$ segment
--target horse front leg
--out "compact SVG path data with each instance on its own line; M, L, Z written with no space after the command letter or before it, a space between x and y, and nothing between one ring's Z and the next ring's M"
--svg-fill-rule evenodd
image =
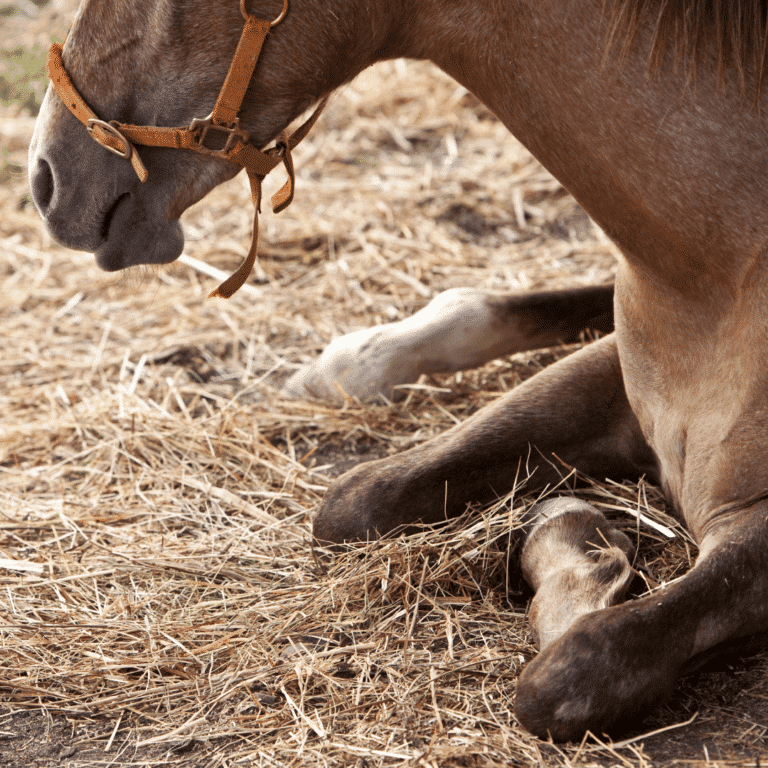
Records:
M317 541L330 543L375 538L400 527L418 523L432 523L463 513L468 503L493 501L527 478L529 489L543 489L561 480L562 462L596 478L636 479L644 474L656 477L656 458L646 443L626 398L614 336L607 336L549 367L460 425L415 448L395 456L361 465L341 476L328 491L314 523L314 534Z
M285 385L283 393L296 398L309 396L332 403L343 404L345 395L365 402L382 395L388 399L396 398L398 385L415 382L421 374L446 373L473 368L504 355L578 340L581 331L592 329L608 333L613 330L613 285L525 294L495 295L479 289L457 288L444 291L416 314L401 321L373 327L345 335L331 342L318 359L296 372Z
M582 616L567 631L526 666L517 684L515 714L522 725L534 734L559 741L579 740L588 729L598 734L616 722L636 721L671 691L680 674L700 654L724 642L768 630L768 503L764 500L738 512L738 519L704 536L696 564L684 578L645 597Z
M521 556L521 569L524 577L535 593L528 612L532 633L537 646L541 651L562 636L580 616L621 602L634 576L628 557L634 548L630 539L616 528L595 508L582 500L562 497L539 502L528 512L529 525Z

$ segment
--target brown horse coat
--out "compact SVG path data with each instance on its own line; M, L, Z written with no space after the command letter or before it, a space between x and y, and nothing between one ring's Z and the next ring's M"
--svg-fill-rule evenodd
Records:
M528 485L541 488L556 479L552 454L594 477L655 477L701 547L697 563L685 578L646 598L617 605L574 601L575 608L524 672L517 688L517 717L534 733L568 740L639 712L668 691L689 659L725 640L768 629L768 357L768 261L768 130L763 92L768 16L764 0L415 0L293 0L288 15L266 41L241 117L256 146L263 146L305 109L376 61L397 56L430 59L477 95L568 189L622 251L615 287L615 333L552 366L464 424L401 455L359 466L336 481L314 522L317 539L332 542L381 534L399 526L461 512L469 501L486 501L510 488L521 460L533 471ZM173 261L182 249L180 213L237 170L226 161L158 147L140 150L150 178L142 185L128 163L97 146L49 89L30 148L30 179L35 201L49 229L65 246L93 251L104 269ZM63 60L77 88L102 119L148 125L183 125L210 112L243 24L235 0L84 0L64 49ZM622 563L599 572L602 522L593 520L592 529L553 521L537 528L582 576L567 582L621 593ZM552 576L547 558L528 577L542 588Z

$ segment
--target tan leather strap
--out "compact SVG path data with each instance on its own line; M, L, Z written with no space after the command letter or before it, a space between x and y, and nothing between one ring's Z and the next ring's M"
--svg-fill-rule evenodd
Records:
M252 229L252 238L249 250L244 260L238 268L232 275L209 294L208 298L220 298L229 299L245 283L253 269L256 261L259 225L259 215L261 196L261 183L264 178L247 171L251 189L252 200L254 207L254 215Z
M115 123L107 123L99 119L76 90L63 65L61 57L62 46L54 42L49 51L47 65L47 73L55 89L65 105L80 122L84 124L92 137L103 146L113 152L130 160L141 182L147 181L148 173L135 149L120 128L125 128Z
M235 54L213 110L207 118L193 120L187 128L140 126L101 120L86 103L73 84L63 64L61 45L54 43L49 50L47 66L48 75L56 91L71 113L85 126L93 139L110 151L129 160L141 182L147 181L148 173L134 144L191 150L210 156L221 157L246 169L250 184L253 203L255 208L252 241L248 255L236 272L209 295L228 298L243 285L252 270L256 257L262 181L269 172L282 162L288 175L286 183L272 198L273 211L279 212L289 205L294 195L295 176L291 151L307 134L318 118L328 99L322 100L310 117L289 137L281 136L273 147L263 151L250 142L250 135L240 128L238 114L262 48L270 29L282 20L287 12L288 0L283 0L283 10L272 22L256 18L245 9L245 0L239 0L245 23ZM205 141L218 133L223 134L224 148L211 148Z
M271 22L262 20L247 14L244 28L231 64L211 116L214 124L231 126L237 122L237 117L243 100L261 51L262 46L271 27Z

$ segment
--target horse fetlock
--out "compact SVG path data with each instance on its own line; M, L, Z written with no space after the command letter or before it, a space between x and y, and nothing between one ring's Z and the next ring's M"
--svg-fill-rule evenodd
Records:
M407 350L397 343L396 324L388 324L354 332L337 338L326 347L318 359L298 370L284 386L283 392L290 397L299 399L307 396L340 406L348 397L364 402L373 400L382 394L388 399L394 399L397 393L394 389L397 385L414 382L419 376L416 364Z
M677 649L663 638L654 638L652 628L639 629L632 606L624 604L582 616L570 629L526 666L518 682L515 700L515 713L519 722L532 733L543 738L551 737L556 741L580 740L587 731L599 734L616 725L639 721L653 705L664 699L671 691L678 676L681 660Z
M603 515L587 503L570 498L560 498L540 503L531 510L532 526L521 556L523 574L536 593L530 606L529 617L535 642L542 650L562 636L580 616L614 605L622 600L634 575L626 555L633 548L628 538L611 526Z

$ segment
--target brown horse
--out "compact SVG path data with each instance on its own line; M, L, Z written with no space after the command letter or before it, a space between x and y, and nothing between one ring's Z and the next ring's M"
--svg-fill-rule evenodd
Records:
M394 457L362 465L340 478L327 494L314 526L318 541L337 542L374 536L417 521L432 522L510 489L521 461L531 469L530 488L544 487L558 479L552 455L593 477L635 478L644 474L657 480L701 547L696 565L684 578L647 597L617 605L626 583L625 543L592 509L562 501L539 510L523 554L523 570L538 593L532 613L543 652L524 670L517 687L516 712L521 723L536 734L569 740L640 713L670 690L683 665L720 642L768 629L768 319L768 129L762 83L768 38L766 0L312 0L292 0L288 14L267 38L239 116L253 146L263 147L302 112L375 61L400 56L431 60L476 94L574 195L622 251L615 289L615 333L550 367L474 417L432 441ZM225 158L155 146L140 149L149 177L143 184L129 163L99 147L49 88L30 149L31 188L50 232L69 247L95 251L99 265L110 271L139 263L168 263L181 252L180 212L240 169ZM160 126L186 125L210 111L229 65L243 24L236 0L84 0L64 48L62 62L82 96L101 119ZM251 0L260 16L275 18L280 0ZM533 338L538 332L524 303L523 336Z

